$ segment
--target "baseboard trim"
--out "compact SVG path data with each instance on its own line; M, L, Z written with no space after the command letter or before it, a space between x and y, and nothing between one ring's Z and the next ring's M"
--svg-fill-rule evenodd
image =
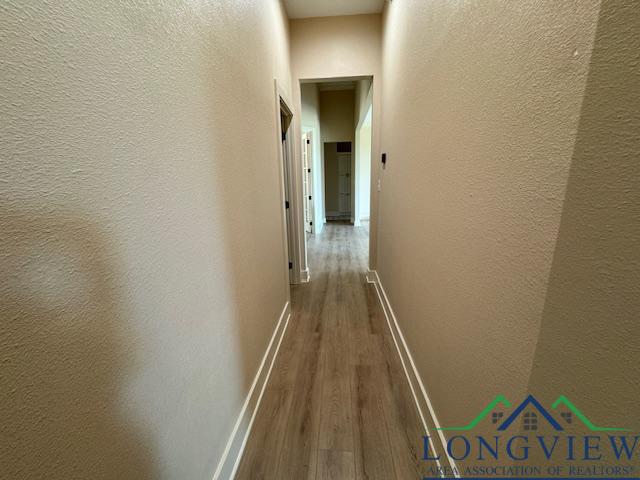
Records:
M440 424L434 410L421 377L414 362L413 357L404 337L383 286L376 270L368 270L366 276L366 282L374 285L379 300L383 310L406 376L425 430L432 440L436 440L431 434L424 413L422 404L426 405L432 425L435 427L440 443L439 450L445 454L441 458L446 457L450 466L454 473L455 477L460 477L454 459L449 456L446 449L447 441L443 433L440 429ZM422 403L416 393L417 389L420 393L422 398ZM440 462L436 460L437 466L441 466ZM438 452L433 452L436 457ZM410 368L406 368L408 363ZM414 388L417 384L418 389ZM436 450L434 443L434 450Z
M301 283L308 283L310 280L310 275L309 268L305 268L307 269L301 270L300 275L300 279Z
M235 476L241 460L252 426L260 405L263 395L291 316L290 303L287 301L283 309L245 401L217 468L213 476L213 480L232 480Z

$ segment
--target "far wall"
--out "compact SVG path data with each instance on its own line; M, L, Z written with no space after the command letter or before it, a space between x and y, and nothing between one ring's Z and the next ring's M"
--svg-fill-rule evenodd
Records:
M338 171L336 148L335 142L352 142L352 151L355 138L354 120L355 116L355 90L331 90L327 91L320 91L320 121L322 142L324 146L323 150L325 173L325 217L328 212L339 212L339 204ZM355 190L355 175L351 174L351 191L353 199ZM355 172L354 163L354 157L352 153L352 173Z

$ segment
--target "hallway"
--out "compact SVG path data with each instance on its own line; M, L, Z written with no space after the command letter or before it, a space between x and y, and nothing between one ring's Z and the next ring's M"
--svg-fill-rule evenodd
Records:
M0 479L209 480L408 480L483 476L505 480L532 466L550 477L640 478L640 11L638 0L428 2L421 0L126 1L122 2L0 0L0 464Z
M292 288L292 316L253 426L236 479L346 479L355 478L380 479L405 479L420 478L421 437L424 431L374 287L365 281L368 234L364 227L353 227L347 224L327 224L322 234L309 237L309 261L314 275L309 283Z

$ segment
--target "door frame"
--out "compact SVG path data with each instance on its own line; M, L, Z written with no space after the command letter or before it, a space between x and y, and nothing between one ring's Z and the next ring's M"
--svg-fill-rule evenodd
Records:
M353 145L352 143L352 152L348 153L345 152L337 153L338 185L338 216L341 218L347 214L351 217L351 223L353 223L354 209L352 201L353 197L353 191L354 175L352 171L354 162ZM349 170L346 182L341 182L341 167L344 165L348 165ZM342 208L343 202L342 195L349 195L348 204L348 211L344 212ZM348 193L342 193L342 187L344 184L348 189Z
M371 166L374 162L374 152L373 105L373 78L371 86L363 104L365 114L358 120L355 130L354 164L355 174L354 174L353 221L354 226L360 226L362 218L360 197L363 191L369 196L369 212L371 217L371 205L373 201L372 179L374 170ZM363 157L361 149L361 132L362 126L369 112L371 109L371 137L369 142L370 150L368 158ZM370 163L369 174L369 183L363 185L360 176L361 165L363 161Z
M314 160L313 156L314 152L313 147L313 132L309 130L302 133L302 152L303 158L305 149L307 153L307 163L306 167L308 171L305 173L305 166L303 160L302 171L302 175L307 177L307 191L303 191L303 198L304 206L305 208L308 201L309 219L311 232L307 233L316 234L316 225L314 225L315 211L314 173ZM307 219L305 217L304 222L306 232ZM312 197L309 199L305 197L305 196ZM305 183L303 179L303 185Z
M289 284L296 284L305 282L309 280L306 253L306 241L304 229L303 204L301 188L296 180L300 175L300 169L295 167L299 163L294 161L295 147L294 149L295 127L296 120L290 99L276 79L274 80L276 125L280 179L281 201L281 215L283 238L285 278ZM285 116L288 120L288 125L283 133L281 116ZM287 196L287 190L289 194L289 209L286 208ZM292 265L289 269L289 261ZM282 140L284 132L284 143Z

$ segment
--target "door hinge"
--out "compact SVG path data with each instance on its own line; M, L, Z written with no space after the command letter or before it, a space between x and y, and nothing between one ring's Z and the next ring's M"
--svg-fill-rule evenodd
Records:
M310 144L310 140L308 138L306 141L307 144Z
M291 269L293 268L293 263L291 262L288 263L288 268Z
M285 201L285 208L288 209L289 209L289 201Z

